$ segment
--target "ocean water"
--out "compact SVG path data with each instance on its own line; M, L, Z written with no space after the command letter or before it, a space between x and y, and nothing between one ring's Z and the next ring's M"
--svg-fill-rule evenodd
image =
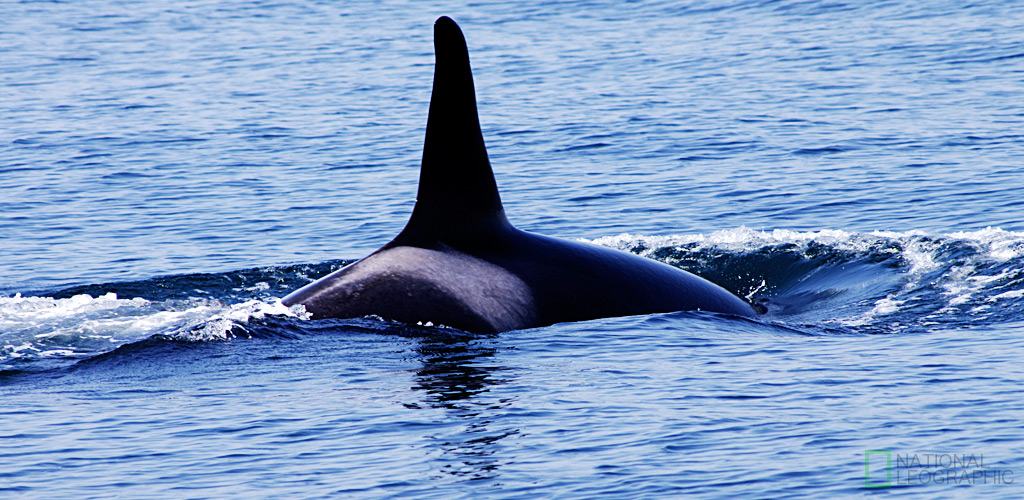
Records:
M1024 488L1024 6L1018 2L807 2L801 1L448 3L427 7L415 2L131 2L0 2L0 495L4 498L829 498L895 494L924 498L1021 498ZM413 207L433 67L432 22L441 14L456 18L468 37L484 134L509 218L521 229L610 246L689 269L769 308L753 320L690 312L603 319L485 336L373 319L313 321L279 303L288 292L365 255L398 234Z

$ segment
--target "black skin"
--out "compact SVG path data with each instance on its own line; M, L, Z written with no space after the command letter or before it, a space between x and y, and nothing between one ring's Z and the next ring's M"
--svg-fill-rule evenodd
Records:
M690 310L698 310L752 317L758 313L749 303L713 283L663 263L616 250L529 233L513 227L505 216L480 129L468 53L462 32L452 19L441 17L435 24L436 65L417 200L408 224L395 239L366 258L288 295L283 301L286 306L302 304L314 318L351 318L372 315L405 322L430 322L473 332L496 332L608 317Z

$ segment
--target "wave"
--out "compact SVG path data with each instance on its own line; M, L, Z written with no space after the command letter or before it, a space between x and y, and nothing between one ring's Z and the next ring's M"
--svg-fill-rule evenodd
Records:
M253 299L233 304L210 298L177 299L154 301L139 297L121 298L113 292L94 297L83 293L66 298L13 296L0 298L0 366L11 368L41 359L62 360L75 360L106 352L129 343L157 336L182 341L207 341L224 340L247 334L246 324L272 315L305 318L305 313L300 309L286 307L277 300Z
M903 333L1017 321L1024 317L1024 234L990 227L979 231L932 235L917 231L905 232L880 231L862 233L834 230L804 232L784 230L762 231L741 228L706 234L656 237L624 234L591 241L643 255L692 271L769 307L769 317L814 328L834 328L853 333Z
M222 273L202 273L167 276L138 281L83 285L52 291L26 292L0 298L0 370L44 369L111 351L127 344L156 337L182 341L214 341L252 335L250 325L271 316L305 318L304 310L284 307L279 298L291 290L343 266L352 261L337 260L313 265L297 265L246 269Z
M992 228L933 236L918 231L861 233L836 230L805 232L783 230L763 231L741 228L707 234L664 236L622 234L588 241L650 257L701 275L769 309L761 323L812 333L840 334L914 333L1024 320L1024 234ZM0 297L0 369L40 368L48 360L58 365L108 352L126 344L157 337L185 341L215 341L254 335L253 325L274 317L297 322L306 318L301 308L286 308L279 299L289 291L352 262L339 260L318 264L255 268L216 274L191 274L161 277L140 281L100 284Z

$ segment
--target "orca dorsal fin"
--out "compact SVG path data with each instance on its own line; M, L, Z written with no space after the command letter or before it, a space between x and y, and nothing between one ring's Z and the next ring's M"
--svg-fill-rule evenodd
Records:
M466 42L460 27L449 17L441 17L434 23L435 70L427 123L417 198L410 220L394 244L419 244L456 240L463 236L471 238L495 230L502 230L510 226L504 212L485 146L478 117L474 86Z

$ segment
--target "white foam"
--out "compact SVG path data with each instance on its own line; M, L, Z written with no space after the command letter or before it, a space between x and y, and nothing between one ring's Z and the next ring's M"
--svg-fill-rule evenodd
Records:
M242 303L220 308L216 310L209 309L188 319L185 325L178 327L170 334L178 339L200 341L224 340L232 337L237 326L242 325L254 319L258 320L263 319L268 315L276 315L296 317L308 319L308 315L303 308L290 308L282 304L279 299L268 302L253 299Z
M1024 290L1014 290L1006 292L994 296L990 298L990 301L996 301L1006 299L1014 299L1024 297Z
M209 298L155 302L140 298L122 299L112 292L95 297L83 294L68 298L24 297L20 294L10 297L0 297L0 358L35 356L44 357L94 353L160 334L188 340L219 340L229 338L239 325L271 315L279 315L303 318L308 317L303 308L287 308L278 299L254 300L231 305Z
M921 231L894 232L890 231L876 231L864 233L830 229L817 231L797 231L785 229L776 229L769 231L741 227L734 229L716 231L708 234L674 235L643 235L628 233L582 241L615 248L626 249L642 245L650 249L696 245L697 249L706 248L716 248L735 251L754 250L768 246L787 244L805 245L812 242L846 251L866 250L883 242L899 243L904 249L904 257L920 268L930 268L936 265L932 257L937 246L950 240L958 241L975 247L990 260L1004 262L1024 255L1024 232L1013 232L991 227L979 231L961 232L931 236Z
M901 306L906 301L897 299L892 294L875 302L871 310L857 316L850 318L841 318L837 321L840 325L851 327L868 325L876 321L878 317L889 315L899 312Z
M970 232L958 232L950 234L949 237L973 242L982 249L984 254L995 261L1004 262L1021 257L1024 253L1024 233L1006 231L999 228L988 227L982 230Z

